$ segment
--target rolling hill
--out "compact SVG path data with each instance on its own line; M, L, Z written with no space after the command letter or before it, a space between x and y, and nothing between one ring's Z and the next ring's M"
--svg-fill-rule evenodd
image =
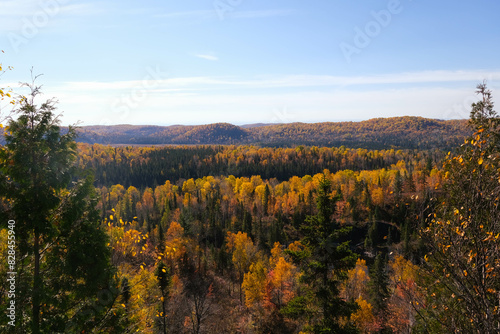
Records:
M376 118L365 121L355 122L296 123L280 124L258 124L243 126L238 126L226 123L217 123L205 125L189 126L180 125L166 126L123 125L103 126L85 126L78 129L78 141L87 143L143 145L173 144L178 145L215 144L249 144L273 146L289 146L306 145L360 147L373 149L392 148L448 148L458 146L469 132L466 120L440 120L405 116L389 118Z

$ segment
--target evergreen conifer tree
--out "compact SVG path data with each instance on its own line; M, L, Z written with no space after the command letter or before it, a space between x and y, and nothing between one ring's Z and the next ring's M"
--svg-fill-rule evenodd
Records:
M35 99L41 90L33 84L27 84L31 91L30 96L21 98L15 119L11 119L5 134L6 144L0 151L0 196L6 200L7 208L3 214L9 219L16 221L17 261L17 304L16 330L25 333L50 333L84 331L104 325L107 312L112 306L118 294L112 283L113 272L109 261L110 253L107 245L107 236L100 226L92 178L89 174L80 180L74 163L76 156L75 129L71 126L64 135L54 114L54 102L50 100L40 105L35 105Z
M350 315L357 309L356 303L343 300L340 296L340 284L347 279L347 271L355 266L357 255L351 251L347 238L350 228L339 224L333 218L336 200L331 194L331 181L324 176L320 182L316 201L318 211L316 215L307 217L302 227L304 237L300 242L307 247L302 251L287 251L300 266L302 270L302 280L309 285L313 292L314 304L319 306L318 315L311 320L311 330L315 333L356 333L357 329L349 320ZM314 312L307 307L303 297L300 296L290 302L290 307L285 307L283 313L304 314L310 314Z

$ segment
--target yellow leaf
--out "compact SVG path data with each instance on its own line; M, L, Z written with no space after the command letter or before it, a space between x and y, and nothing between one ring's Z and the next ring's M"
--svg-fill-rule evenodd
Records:
M113 220L114 219L113 215L110 215L110 220Z
M110 209L114 212L115 212L115 209L114 208Z
M166 270L164 269L162 269L162 272L166 273ZM162 301L163 301L163 300L162 299Z
M162 295L161 299L162 303L164 301L164 297Z
M479 158L478 163L480 166L483 162L483 158L481 158L483 157Z
M121 304L121 306L125 308L127 306L125 304Z

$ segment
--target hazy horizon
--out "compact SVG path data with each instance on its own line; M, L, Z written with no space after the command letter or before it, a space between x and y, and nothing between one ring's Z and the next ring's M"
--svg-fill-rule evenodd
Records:
M240 127L251 126L267 126L299 123L308 124L331 123L354 122L360 122L367 121L372 119L381 118L393 118L404 117L408 115L401 115L403 116L379 117L375 117L366 119L338 120L332 120L313 122L299 121L295 122L267 123L262 122L248 123L241 123L219 122L204 123L180 124L179 123L173 124L164 124L160 123L152 124L147 123L141 124L120 123L114 124L80 124L76 126L82 127L105 126L158 126L162 127L181 126L197 126L215 124L225 123L233 125ZM423 117L423 118L439 121L458 120L467 120L467 118L455 119L443 119L437 118ZM421 117L423 116L408 116L411 117ZM68 126L68 124L63 124L63 126Z
M79 0L71 1L6 0L0 3L0 52L0 64L14 68L0 76L0 87L10 86L17 92L23 92L16 83L30 81L30 69L41 76L36 83L43 85L44 98L58 98L63 125L82 121L81 125L102 124L205 124L223 122L234 124L344 121L397 116L417 116L439 119L468 119L471 103L478 99L474 93L476 85L486 79L497 103L500 84L500 66L498 62L500 24L496 18L500 4L484 0L472 3L391 0L356 3L337 1L313 3L279 0L271 3L218 0L207 2L152 2Z

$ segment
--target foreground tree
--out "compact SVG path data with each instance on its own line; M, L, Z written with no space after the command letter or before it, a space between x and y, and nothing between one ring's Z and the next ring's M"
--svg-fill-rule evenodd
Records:
M6 143L0 153L1 196L6 204L6 210L2 213L16 222L15 230L18 249L16 267L18 274L17 280L16 307L18 314L16 321L16 330L25 333L45 333L87 331L95 327L105 332L105 316L119 293L111 285L112 277L106 234L99 228L99 216L96 210L91 176L77 180L74 164L76 154L75 131L71 126L66 134L62 134L58 119L54 115L55 105L51 100L36 106L35 100L40 88L30 84L31 94L28 98L22 98L16 111L17 119L10 121L5 136ZM3 224L8 219L2 219Z
M427 239L430 251L426 257L427 261L428 295L427 315L424 324L427 330L436 332L495 333L500 331L500 200L500 119L494 110L491 93L484 84L479 84L477 92L482 99L472 105L470 124L474 133L465 142L454 155L449 155L445 162L446 178L445 190L446 196L439 209L432 217L428 227L422 236Z
M319 184L317 200L318 215L308 217L302 227L304 237L301 242L306 249L295 251L287 251L299 265L302 271L301 281L308 285L313 292L313 305L319 305L319 310L309 309L303 296L296 297L284 308L283 313L290 316L297 316L317 313L311 320L311 332L316 333L356 333L357 329L349 320L352 313L356 311L357 307L356 303L344 300L340 295L340 284L346 280L348 270L355 267L357 256L350 250L349 243L346 239L350 229L337 223L332 219L336 201L331 196L331 182L324 174Z

